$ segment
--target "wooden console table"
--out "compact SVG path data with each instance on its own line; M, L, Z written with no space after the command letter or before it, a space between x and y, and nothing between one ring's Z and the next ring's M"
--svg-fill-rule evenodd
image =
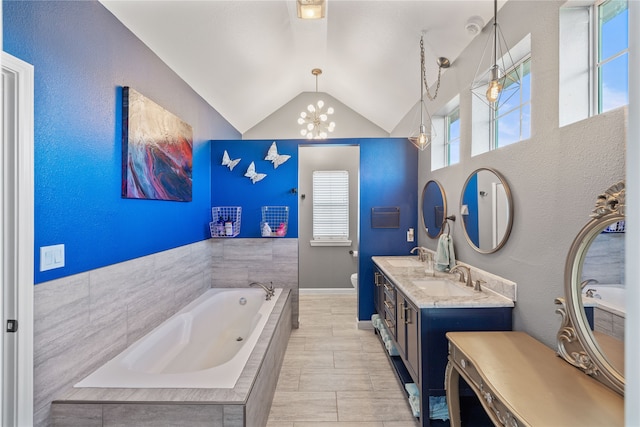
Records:
M459 377L462 376L475 392L495 426L598 426L624 426L624 397L595 380L557 356L553 350L523 332L450 332L446 334L449 341L449 360L446 370L446 391L452 427L460 426Z

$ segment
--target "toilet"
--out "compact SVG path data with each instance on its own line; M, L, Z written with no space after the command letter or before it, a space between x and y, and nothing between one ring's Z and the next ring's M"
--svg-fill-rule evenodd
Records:
M358 281L357 273L355 273L351 275L351 282L353 287L357 289Z

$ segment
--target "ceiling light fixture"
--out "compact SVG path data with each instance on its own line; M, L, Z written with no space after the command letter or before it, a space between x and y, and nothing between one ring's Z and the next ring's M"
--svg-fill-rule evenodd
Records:
M450 67L450 62L447 58L443 57L438 58L438 76L434 95L431 95L426 78L424 43L424 36L421 36L420 43L421 67L420 88L420 123L417 134L414 134L408 138L420 151L425 150L430 144L435 134L432 124L431 118L424 102L424 89L426 88L427 97L431 100L435 100L439 91L441 79L441 72L443 68L445 69ZM429 132L427 134L427 127L424 122L424 112L427 112Z
M497 0L494 0L494 9L493 32L491 36L487 39L479 65L476 72L476 77L471 86L471 92L495 111L514 95L520 89L520 78L497 20ZM490 59L492 64L486 72L480 72L485 68L487 51L490 47Z
M325 17L326 4L324 0L297 0L297 14L298 18L303 19L321 19Z
M297 121L299 125L305 126L301 129L300 134L307 139L325 139L329 133L333 132L335 128L335 122L332 121L328 122L329 116L333 114L334 110L331 106L324 110L325 105L323 101L319 99L316 103L316 105L310 104L307 106L306 111L302 111ZM311 72L316 78L316 93L318 93L318 76L322 74L322 70L318 68L314 68Z

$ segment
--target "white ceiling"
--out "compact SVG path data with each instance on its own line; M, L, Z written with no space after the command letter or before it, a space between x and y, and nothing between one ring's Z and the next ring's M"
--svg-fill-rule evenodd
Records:
M420 69L419 38L424 31L428 83L432 85L437 75L436 57L445 56L453 62L474 37L464 27L471 16L480 16L486 24L493 17L493 0L431 0L415 1L393 0L328 0L326 19L313 21L297 19L295 0L212 0L204 1L164 0L101 0L102 4L109 10L242 134L302 92L315 91L315 78L311 73L312 67L324 70L318 81L318 90L329 94L383 129L390 133L419 99Z

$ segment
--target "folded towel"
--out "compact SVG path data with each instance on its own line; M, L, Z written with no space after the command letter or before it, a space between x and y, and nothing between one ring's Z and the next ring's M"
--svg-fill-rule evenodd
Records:
M419 418L420 416L420 400L418 396L410 396L409 399L409 403L414 417Z
M390 356L399 356L399 353L393 341L390 340L385 342L385 346Z
M408 392L410 396L419 396L420 393L418 388L416 384L414 383L406 383L405 386L406 391Z
M445 396L429 396L429 418L434 419L449 420L449 415L448 408Z
M441 271L448 271L455 266L455 256L453 244L453 240L450 235L446 234L442 234L439 239L435 256L435 266L436 270Z

